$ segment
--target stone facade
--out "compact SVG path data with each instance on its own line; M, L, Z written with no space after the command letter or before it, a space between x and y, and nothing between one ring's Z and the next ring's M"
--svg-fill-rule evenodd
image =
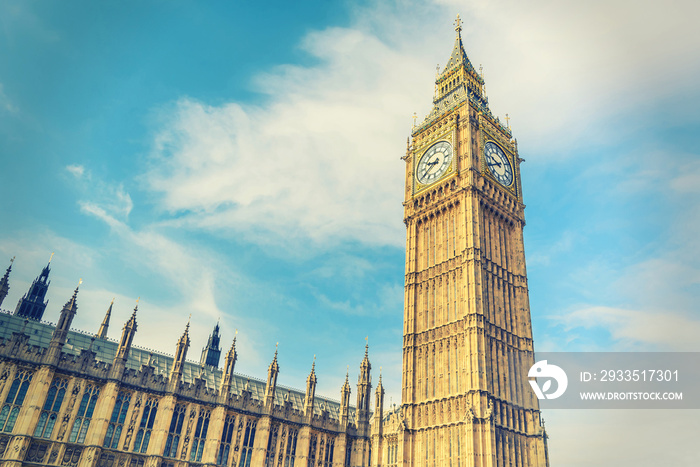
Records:
M414 127L404 159L406 163L404 219L407 228L402 390L402 408L378 421L374 435L381 439L372 465L479 467L513 466L548 466L546 438L537 400L527 382L527 373L534 360L534 355L523 241L524 213L517 146L509 128L491 114L483 89L484 81L467 58L461 39L461 26L458 17L455 44L448 63L436 78L434 108L421 125Z
M305 392L277 386L278 365L276 352L268 371L267 382L234 374L236 359L235 338L226 356L222 370L204 362L199 364L186 360L190 342L188 324L177 344L174 357L131 346L137 329L137 307L123 328L120 340L116 342L104 337L107 319L95 336L69 329L77 310L78 288L63 308L56 325L5 312L0 313L0 460L1 466L44 465L115 467L128 466L170 467L191 465L250 466L315 466L332 467L368 465L371 450L369 401L371 394L370 364L367 349L361 364L358 382L358 407L350 407L350 387L348 378L341 389L341 402L315 395L316 378L314 365L308 378ZM205 350L213 347L211 338Z

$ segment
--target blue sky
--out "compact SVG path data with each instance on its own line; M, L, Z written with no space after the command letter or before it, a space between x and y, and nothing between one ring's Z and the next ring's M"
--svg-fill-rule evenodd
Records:
M454 41L453 20L458 12L464 20L463 39L474 66L483 65L491 108L502 120L507 112L520 149L527 223L525 237L535 341L537 350L700 350L700 250L697 239L700 231L700 113L700 36L694 23L700 11L696 2L591 1L397 2L379 0L363 2L170 2L0 2L0 223L0 256L17 256L4 308L11 309L55 250L46 319L53 320L79 279L83 278L75 327L96 330L112 297L116 297L111 337L115 337L140 295L138 345L171 352L191 312L193 317L191 359L196 359L217 319L221 320L225 348L238 328L239 372L262 378L279 341L281 384L301 388L316 354L320 394L336 398L348 364L354 380L369 335L371 363L382 367L389 398L399 402L405 230L402 221L403 155L414 111L421 117L430 111L436 64L447 62ZM547 416L553 465L657 465L659 445L669 447L678 466L693 460L688 437L700 429L694 413L597 411L594 415L555 410ZM637 430L631 441L610 445L611 435L622 430ZM639 427L652 423L668 434L649 440Z

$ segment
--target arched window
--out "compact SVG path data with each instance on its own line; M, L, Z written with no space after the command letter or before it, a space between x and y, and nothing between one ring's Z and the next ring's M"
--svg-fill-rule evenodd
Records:
M119 392L106 433L103 445L107 448L117 449L126 416L129 406L131 394L124 392Z
M83 443L92 417L99 393L99 389L94 385L88 385L86 388L81 401L76 418L73 425L69 440L71 442Z
M210 411L206 410L200 410L193 441L192 447L190 453L190 461L196 462L200 462L202 457L203 451L208 429L210 418Z
M47 394L47 397L39 421L35 430L34 437L50 438L54 427L65 395L68 380L56 378L53 381Z
M163 455L169 457L176 458L179 445L182 428L185 417L186 408L184 404L177 404L173 413L166 443Z
M158 400L154 398L149 398L144 407L138 432L135 439L133 452L145 453L148 447L151 435L151 430L152 430L157 412L158 404Z
M32 377L32 373L26 370L18 372L14 379L4 404L0 412L0 432L12 432L21 407L26 396Z

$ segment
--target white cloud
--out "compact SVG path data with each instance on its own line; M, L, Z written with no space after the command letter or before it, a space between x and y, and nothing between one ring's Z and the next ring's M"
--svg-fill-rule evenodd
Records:
M74 176L74 177L78 179L82 177L85 173L85 169L83 165L74 164L66 166L66 170Z
M700 333L700 317L685 314L671 309L655 310L651 311L623 309L604 306L588 306L550 319L561 324L568 334L579 329L594 330L604 330L609 333L617 350L637 350L648 349L671 351L700 351L700 344L696 338Z
M288 242L307 238L319 243L350 239L370 244L401 246L403 242L400 197L404 168L399 158L404 154L411 104L404 96L414 92L414 61L389 48L373 37L354 30L332 29L311 34L305 42L304 48L322 63L315 67L283 66L256 78L256 86L270 97L266 104L246 106L234 103L214 107L185 97L178 102L170 118L156 136L153 165L146 178L151 188L162 194L161 204L164 209L178 213L178 222L194 227L257 236L256 241Z

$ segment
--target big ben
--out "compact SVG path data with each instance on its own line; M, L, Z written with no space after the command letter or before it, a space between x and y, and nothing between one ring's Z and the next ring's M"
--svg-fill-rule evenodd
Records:
M518 148L509 128L492 115L484 91L484 80L469 61L461 40L461 21L456 18L456 42L448 62L436 79L433 109L423 122L414 127L405 158L406 168L404 219L407 228L403 346L402 407L404 425L400 461L407 466L495 467L548 466L547 445L537 400L527 382L527 371L535 363L523 240L524 214Z

